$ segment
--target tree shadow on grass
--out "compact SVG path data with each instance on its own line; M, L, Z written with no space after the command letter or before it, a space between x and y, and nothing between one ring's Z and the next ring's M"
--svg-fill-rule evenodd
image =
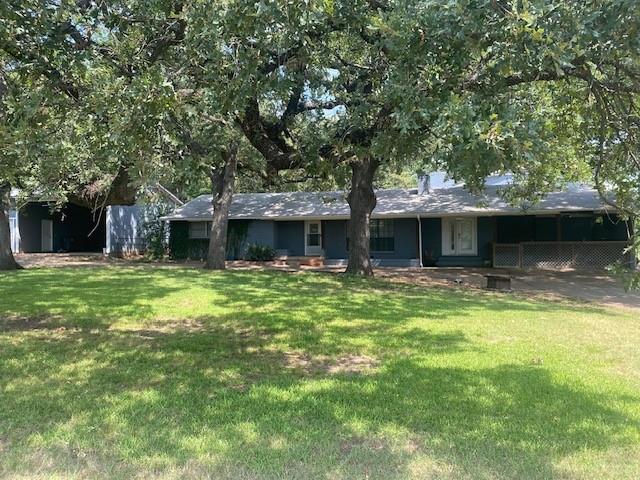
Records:
M466 337L422 332L420 358L392 358L361 374L332 374L323 369L310 371L287 368L281 351L273 347L271 336L240 336L235 328L227 326L198 331L147 331L59 332L56 337L31 335L6 347L0 369L4 393L0 427L5 433L5 452L19 452L2 462L7 475L28 466L29 453L37 444L82 470L85 459L97 455L108 467L97 474L126 477L140 471L159 476L168 470L198 467L197 472L230 479L242 472L251 478L271 477L304 478L369 476L373 478L407 478L420 455L451 467L452 477L489 478L549 478L557 476L555 461L586 449L604 450L633 445L640 434L640 421L611 406L640 401L640 396L630 397L594 393L556 381L543 367L511 365L472 369L431 365L439 356L466 349ZM49 463L54 472L61 465L54 461Z
M81 328L105 328L122 318L144 318L153 314L152 302L180 289L181 285L164 283L160 272L125 269L81 268L59 268L57 269L32 269L4 274L0 284L0 329L36 328L76 327ZM11 324L12 319L17 321Z
M237 312L254 317L267 314L274 325L279 318L287 328L291 319L324 320L332 316L352 320L378 315L391 322L412 318L444 319L475 310L555 312L566 306L551 302L527 301L512 296L410 286L377 279L373 280L318 273L294 274L283 272L235 272L211 273L196 269L138 267L134 268L76 268L36 269L4 275L0 287L0 320L10 319L35 320L37 325L64 326L84 328L107 328L124 319L134 322L152 321L157 317L173 314L178 322L185 318L178 305L162 304L163 300L174 294L184 300L199 301L197 294L210 294L210 298L197 315L211 315L208 306L227 310L218 314L230 316ZM605 313L604 308L584 307L584 312ZM200 293L191 293L195 287Z
M141 471L150 476L177 469L186 476L319 478L334 477L407 478L420 458L448 466L451 478L549 478L555 476L557 460L585 449L602 450L633 445L640 434L638 419L625 414L619 405L640 401L640 397L622 397L561 383L538 365L501 365L479 368L448 366L443 358L456 354L471 355L477 347L454 321L477 312L558 313L562 308L552 303L526 302L508 297L480 296L433 289L426 290L334 276L244 272L209 274L196 270L59 270L34 272L31 287L16 275L1 286L0 316L46 316L35 327L10 320L0 326L0 385L3 395L0 413L0 476L28 472L30 454L37 449L52 457L48 464L51 471L67 468L85 475L126 478ZM196 286L200 295L215 293L188 317L180 317L180 309L164 305L176 318L155 319L159 308L152 303L176 294L188 297ZM346 354L371 355L376 362L354 374L324 367L345 358ZM304 368L287 362L290 352L302 352L315 368ZM430 328L431 321L452 321L445 331ZM134 328L117 324L122 317L141 320ZM53 324L46 318L48 312L58 316ZM426 320L418 328L414 319ZM313 363L320 355L329 359Z

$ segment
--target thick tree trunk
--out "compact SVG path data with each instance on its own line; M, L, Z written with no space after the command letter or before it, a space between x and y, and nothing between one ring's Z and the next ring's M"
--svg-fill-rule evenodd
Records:
M205 269L220 270L225 269L228 225L228 218L234 190L238 161L238 143L234 141L223 155L224 159L224 169L212 173L211 176L213 199L213 215L207 260L205 265Z
M23 268L16 262L11 249L11 237L8 213L10 205L10 193L11 187L8 185L0 185L0 270L15 270Z
M370 258L370 232L369 227L371 214L376 205L376 198L373 186L373 178L380 163L377 159L365 158L351 164L352 173L351 188L347 198L350 208L350 219L348 228L349 234L349 251L348 264L345 273L350 275L373 276L373 270Z

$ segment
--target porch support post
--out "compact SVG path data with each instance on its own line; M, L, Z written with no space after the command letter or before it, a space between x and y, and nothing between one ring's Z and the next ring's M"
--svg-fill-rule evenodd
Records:
M557 231L556 236L556 241L561 242L562 240L562 214L558 214L556 218L556 227Z
M105 249L104 253L110 256L112 247L111 242L111 233L112 211L112 206L107 206L106 210L105 225L105 231L106 238L105 245Z
M15 209L11 210L9 214L11 219L11 211L14 214L13 231L11 232L12 236L11 241L12 239L12 248L14 253L21 253L21 242L19 220L20 214L16 204Z
M418 238L419 260L419 264L422 269L423 266L423 253L422 238L421 219L419 214L417 215L418 227Z

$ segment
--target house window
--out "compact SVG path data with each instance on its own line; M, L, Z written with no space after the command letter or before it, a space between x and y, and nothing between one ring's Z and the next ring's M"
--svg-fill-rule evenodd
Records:
M211 222L189 222L189 239L208 239L211 229Z
M477 255L477 219L473 217L465 218L444 218L442 221L442 235L443 255L456 256L470 256Z
M320 223L318 222L308 223L307 244L309 246L320 246L320 241L321 237L320 230Z
M394 227L393 220L370 220L370 251L375 252L393 252L395 247L394 232ZM347 227L346 249L349 251L349 246L350 242L348 226Z
M389 252L394 251L394 225L393 220L385 220L375 219L370 221L370 250L376 252Z

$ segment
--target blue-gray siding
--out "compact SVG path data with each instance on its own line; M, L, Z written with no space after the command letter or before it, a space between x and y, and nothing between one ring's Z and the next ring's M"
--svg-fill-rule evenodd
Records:
M274 221L259 220L249 221L247 229L247 234L244 246L241 249L241 257L243 257L249 244L254 244L268 246L275 248L276 243L275 242L276 230ZM231 226L235 220L230 220L230 224Z
M322 222L323 238L323 245L325 253L325 257L328 259L343 259L347 258L347 221L343 220L327 220Z
M150 207L138 206L124 206L117 205L107 207L106 216L106 228L107 232L106 245L106 253L113 254L142 253L146 247L145 243L144 230L146 222L154 218L156 214L156 210Z
M389 252L381 252L371 251L371 257L375 259L386 260L406 260L418 258L418 252L417 219L413 218L388 219L393 223L394 235L394 250ZM347 220L328 220L322 222L323 230L323 244L325 252L326 259L344 259L348 257L346 241L347 235Z
M159 203L151 205L134 205L130 206L116 205L107 207L106 212L106 253L118 255L123 254L138 254L143 253L146 249L146 235L145 231L149 223L159 221L157 220L168 207L167 205ZM168 241L168 230L167 235L166 241Z
M275 248L278 250L286 250L290 256L303 256L305 253L305 246L304 231L305 227L304 221L275 221L276 228L275 241Z

